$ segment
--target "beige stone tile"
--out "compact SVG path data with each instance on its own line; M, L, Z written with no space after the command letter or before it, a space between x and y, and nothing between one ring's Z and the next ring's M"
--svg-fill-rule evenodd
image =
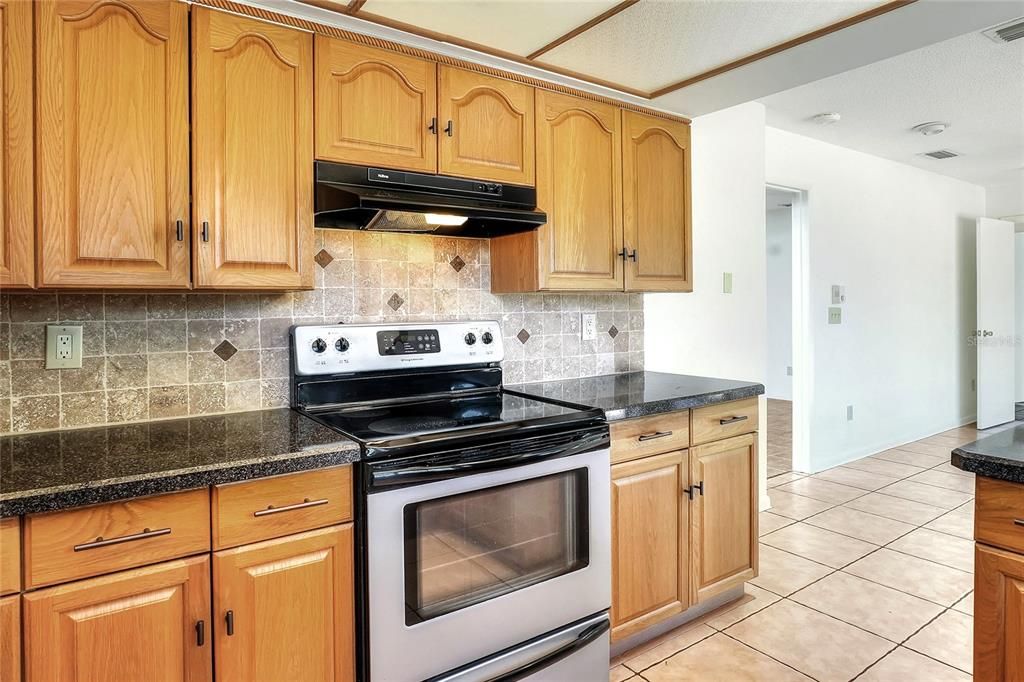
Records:
M225 411L240 411L261 409L261 383L258 379L225 384Z
M622 665L618 665L610 669L609 682L623 682L634 676L634 673L624 666Z
M832 572L831 568L761 543L759 550L759 575L750 582L756 586L782 596L788 595L800 589Z
M895 646L882 638L788 600L782 600L729 628L727 634L760 651L822 682L848 682Z
M184 352L177 352L173 353L152 353L148 355L148 380L151 387L161 386L184 385L188 380L188 354Z
M876 459L872 457L866 457L849 463L842 465L847 468L851 468L898 478L904 478L926 470L925 468L882 459Z
M953 606L952 608L958 612L973 616L974 614L974 591L967 595Z
M903 647L898 647L884 658L867 670L864 674L857 678L857 682L972 682L972 676Z
M194 384L189 386L189 414L193 415L212 414L225 411L225 383L209 383L207 384Z
M771 504L770 511L776 514L797 520L819 513L834 506L833 504L794 494L775 488L768 493Z
M808 477L794 481L779 487L778 490L791 493L834 504L842 504L863 495L867 492L853 487L816 479L812 477Z
M973 671L973 617L953 610L948 610L908 640L905 646L968 673Z
M723 634L717 634L645 671L642 677L652 682L809 682L809 678L757 651Z
M914 525L843 506L839 506L805 519L805 523L878 545L884 545L915 529Z
M14 398L26 396L55 394L59 392L60 371L45 369L45 361L37 360L10 360L11 394Z
M975 482L973 477L966 476L945 472L934 468L911 477L907 480L974 495L975 489Z
M930 601L949 607L973 589L973 575L941 564L891 550L883 548L846 567L843 571Z
M795 522L795 520L769 512L760 512L759 517L759 534L762 536L772 532Z
M748 582L744 587L744 596L723 610L719 611L715 616L704 621L708 625L718 630L723 630L752 614L757 612L778 601L781 597Z
M944 610L942 606L840 571L827 576L790 596L792 600L883 637L897 643L902 642Z
M871 458L911 465L925 468L929 468L940 464L944 461L948 461L948 457L943 457L910 451L898 448L895 448L872 455Z
M788 526L761 538L762 543L834 568L840 568L866 555L877 548L876 545L801 522Z
M12 398L11 403L11 429L16 432L21 432L43 430L58 428L60 424L60 397L56 395L47 395L21 398Z
M818 473L810 478L823 480L869 491L876 490L897 481L900 478L841 466Z
M805 477L806 474L791 471L770 477L768 480L768 487L773 488Z
M110 390L147 387L148 360L146 355L138 355L112 356L106 358L106 387Z
M956 447L955 445L947 445L943 444L929 443L922 441L916 441L899 446L898 449L908 452L917 453L940 459L949 460L952 449Z
M652 642L652 646L646 647L637 653L629 655L623 662L626 667L636 672L641 672L702 640L715 634L716 630L702 623L690 623L672 631Z
M188 412L188 386L163 386L151 388L149 394L150 406L149 404L150 417L155 419L160 418L185 416Z
M877 491L883 494L900 497L914 501L949 510L959 506L972 499L972 494L942 488L909 480L902 480Z
M924 504L898 497L877 493L872 493L842 505L845 507L867 512L915 525L922 525L940 516L946 511L942 508Z
M111 390L107 392L107 420L112 423L122 422L139 421L147 419L149 406L148 388L132 388L121 390Z
M67 394L61 395L61 413L60 424L62 428L69 428L106 423L106 393L102 391L88 392Z
M887 545L891 549L946 565L967 572L974 572L974 541L925 528L920 528Z
M105 362L103 357L89 357L82 359L82 368L64 369L59 370L60 380L60 389L62 393L67 393L93 391L104 388L105 376ZM58 371L48 370L57 375Z

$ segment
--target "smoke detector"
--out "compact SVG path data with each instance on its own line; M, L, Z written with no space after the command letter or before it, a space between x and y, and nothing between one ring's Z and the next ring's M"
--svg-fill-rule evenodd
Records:
M933 121L919 124L915 126L911 129L925 136L930 136L939 134L945 131L950 125L949 123Z
M1017 40L1024 37L1024 16L986 30L981 33L994 42L999 43L1006 43Z
M824 126L832 125L838 123L841 119L841 115L836 112L826 112L815 115L810 119L815 123Z

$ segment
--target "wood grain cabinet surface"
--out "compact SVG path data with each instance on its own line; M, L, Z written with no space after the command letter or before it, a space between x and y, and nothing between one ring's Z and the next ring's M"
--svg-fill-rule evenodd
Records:
M20 682L22 675L21 600L20 594L0 598L0 682Z
M974 662L974 677L980 682L1019 682L1024 679L1024 556L978 544L975 551Z
M0 520L0 596L17 592L21 590L21 542L20 517L7 517Z
M193 235L193 277L196 288L296 289L313 287L312 175L313 171L313 37L309 33L193 5L192 14L192 125Z
M54 287L143 287L184 288L189 287L188 50L188 10L186 4L170 0L57 0L33 3L36 11L36 94L39 227L39 285Z

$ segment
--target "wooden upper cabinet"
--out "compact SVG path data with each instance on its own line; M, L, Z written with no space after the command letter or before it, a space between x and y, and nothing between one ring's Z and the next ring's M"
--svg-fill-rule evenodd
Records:
M438 108L439 146L439 171L444 174L477 178L521 185L533 185L535 180L534 165L535 159L534 88L520 83L441 65L439 76Z
M690 183L691 150L689 125L625 110L623 114L622 176L624 245L630 256L625 268L625 289L639 291L692 291Z
M437 101L436 63L425 60L318 35L315 39L316 59L316 155L319 159L355 164L433 173L437 171L436 105Z
M58 0L35 3L37 42L36 68L39 229L39 285L44 286L85 287L187 287L189 283L188 202L188 15L185 3L167 0ZM183 221L180 241L177 221Z
M313 243L312 34L202 7L194 6L192 12L192 131L194 239L193 276L196 287L272 289L312 288Z
M35 284L34 255L34 236L33 151L32 16L33 4L22 0L0 0L0 289L30 287Z

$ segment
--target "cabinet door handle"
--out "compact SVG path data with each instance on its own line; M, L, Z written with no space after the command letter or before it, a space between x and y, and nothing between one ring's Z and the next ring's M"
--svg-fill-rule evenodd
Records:
M232 636L234 633L234 616L232 610L228 610L225 615L226 633L228 636Z
M202 647L205 643L205 624L203 620L199 620L195 625L196 635L196 640L197 646Z
M616 255L621 258L622 258L623 261L627 260L628 256L628 252L626 248L624 246Z
M638 250L634 249L628 254L627 258L635 262L637 261L637 251Z
M323 499L311 500L307 497L303 502L279 507L275 507L270 505L265 509L253 512L254 517L258 517L285 512L319 506L323 505L328 503L328 499L324 498Z
M207 221L203 221L201 225L201 238L203 242L209 242L209 224Z
M667 437L672 435L674 431L660 431L652 433L644 434L638 436L637 441L642 442Z
M428 129L432 134L436 135L438 131L437 126L437 118L433 117L429 126L428 125Z
M178 242L184 241L184 228L183 221L179 219L176 222L176 238Z
M170 527L155 530L151 530L146 527L142 532L108 539L102 537L97 537L95 541L75 545L72 549L76 552L103 547L170 534L172 529Z
M444 131L449 137L453 136L454 129L453 120L448 120L446 127Z
M748 415L738 415L740 416L735 416L724 419L719 420L720 425L726 425L747 420L748 419Z
M1014 522L1015 525L1024 527L1024 519L1015 519Z

